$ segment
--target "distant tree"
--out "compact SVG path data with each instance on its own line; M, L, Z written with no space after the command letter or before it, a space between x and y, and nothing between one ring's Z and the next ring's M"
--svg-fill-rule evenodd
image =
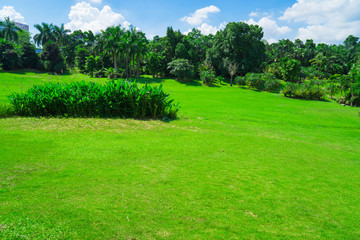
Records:
M260 71L260 67L265 59L265 45L261 40L263 36L262 28L258 26L249 25L243 22L233 23L228 23L225 29L217 32L212 41L212 47L207 52L207 59L215 68L218 74L228 75L228 62L232 62L238 64L238 74L244 75L248 72L253 72Z
M13 42L8 41L4 39L0 39L0 63L1 67L5 70L11 70L19 68L21 65L21 61L18 50Z
M26 43L22 45L22 49L21 60L23 68L31 68L35 69L39 68L39 57L36 53L35 50L35 46L29 42Z
M187 77L191 77L193 67L189 62L187 59L177 59L169 63L168 64L168 69L169 69L171 74L175 76L176 78L180 80L184 80Z
M61 48L66 42L68 37L68 33L70 33L70 30L64 28L64 24L61 24L61 26L54 26L53 33L55 40Z
M85 70L89 75L93 77L94 76L94 72L98 70L99 66L99 56L95 57L92 55L90 55L90 56L86 58L85 66Z
M54 32L54 28L53 24L42 23L41 25L37 24L33 26L40 32L34 36L34 40L35 44L40 45L45 45L47 42L56 40Z
M29 32L25 31L18 31L18 39L17 43L18 45L23 46L28 43L30 43L31 39L31 34Z
M119 26L111 26L113 27L109 27L104 31L102 31L102 40L104 45L104 49L107 53L111 55L115 72L117 69L117 65L118 57L121 51L123 51L123 43L122 39L124 34L124 30Z
M47 42L43 47L43 50L41 56L44 65L44 69L49 72L62 73L66 72L66 65L64 59L61 54L60 50L57 43L50 41L51 42Z
M182 43L178 43L175 50L175 58L180 59L188 59L189 57L188 52L184 44Z
M11 41L17 42L18 40L18 31L21 31L21 29L15 25L14 21L11 21L9 17L7 17L3 20L5 21L0 21L0 26L4 27L3 28L2 33L2 35L6 40Z
M286 58L281 59L281 68L280 68L283 80L288 81L294 82L298 80L299 80L299 76L301 68L301 64L300 61L293 59L285 57Z
M90 56L90 53L88 49L81 45L80 46L76 48L75 66L82 72L86 71L85 70L86 59Z

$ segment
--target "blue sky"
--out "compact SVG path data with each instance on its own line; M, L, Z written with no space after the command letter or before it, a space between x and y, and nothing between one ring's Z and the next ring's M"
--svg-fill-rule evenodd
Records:
M201 0L182 0L178 1L164 0L135 0L131 1L115 0L65 0L61 1L41 0L0 0L0 19L9 16L19 22L23 22L29 25L31 33L37 33L32 25L43 22L58 24L64 23L71 30L77 29L99 31L107 26L120 24L125 27L131 24L146 33L149 38L155 35L164 36L167 26L186 32L193 28L198 28L205 34L214 33L230 22L244 21L250 24L257 24L263 27L266 41L272 42L285 38L293 39L298 38L304 40L312 37L316 42L341 43L350 34L360 37L360 0L276 0L272 1L260 0L245 1L241 0L222 1L218 0L209 1Z

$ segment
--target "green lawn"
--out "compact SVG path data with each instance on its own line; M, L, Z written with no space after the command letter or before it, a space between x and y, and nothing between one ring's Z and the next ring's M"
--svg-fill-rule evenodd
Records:
M195 81L188 84L180 83L173 80L144 79L140 82L150 81L154 84L162 83L165 89L181 106L178 120L168 123L153 120L91 119L0 118L0 238L9 239L360 239L360 127L359 109L342 106L333 102L322 102L287 99L278 94L253 91L226 85L219 87L204 87ZM25 72L21 73L0 73L0 103L8 103L6 96L15 91L21 91L44 81L69 81L90 79L82 75L55 76Z

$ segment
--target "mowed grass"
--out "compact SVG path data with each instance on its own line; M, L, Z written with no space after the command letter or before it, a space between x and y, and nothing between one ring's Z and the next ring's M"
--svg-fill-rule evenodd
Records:
M0 238L9 239L360 239L360 124L358 115L359 109L342 106L333 102L322 102L287 99L277 94L258 92L225 85L218 87L203 87L196 81L186 84L170 80L143 78L140 82L162 83L165 89L181 106L178 120L168 123L153 120L115 119L7 118L0 119ZM0 73L0 102L7 104L7 95L14 91L21 91L43 81L62 81L89 80L85 75L54 76L25 73ZM106 79L91 79L97 81L106 81Z

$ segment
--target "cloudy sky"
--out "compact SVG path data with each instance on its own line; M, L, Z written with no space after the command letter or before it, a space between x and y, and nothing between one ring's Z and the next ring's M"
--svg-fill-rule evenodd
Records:
M237 22L241 21L262 26L265 34L265 39L271 42L286 38L292 39L299 38L303 40L311 38L317 42L334 43L341 43L350 34L360 37L360 0L254 0L250 1L240 0L215 0L211 1L199 0L181 0L177 1L167 0L135 0L131 1L115 0L64 0L60 1L50 0L0 0L0 19L8 16L15 21L28 24L32 33L37 33L32 25L44 22L58 24L64 23L67 28L73 30L90 30L98 32L108 26L120 24L125 27L132 25L146 33L149 38L155 35L165 36L167 25L186 33L193 28L199 28L204 34L215 33L220 29L224 28L228 22Z

